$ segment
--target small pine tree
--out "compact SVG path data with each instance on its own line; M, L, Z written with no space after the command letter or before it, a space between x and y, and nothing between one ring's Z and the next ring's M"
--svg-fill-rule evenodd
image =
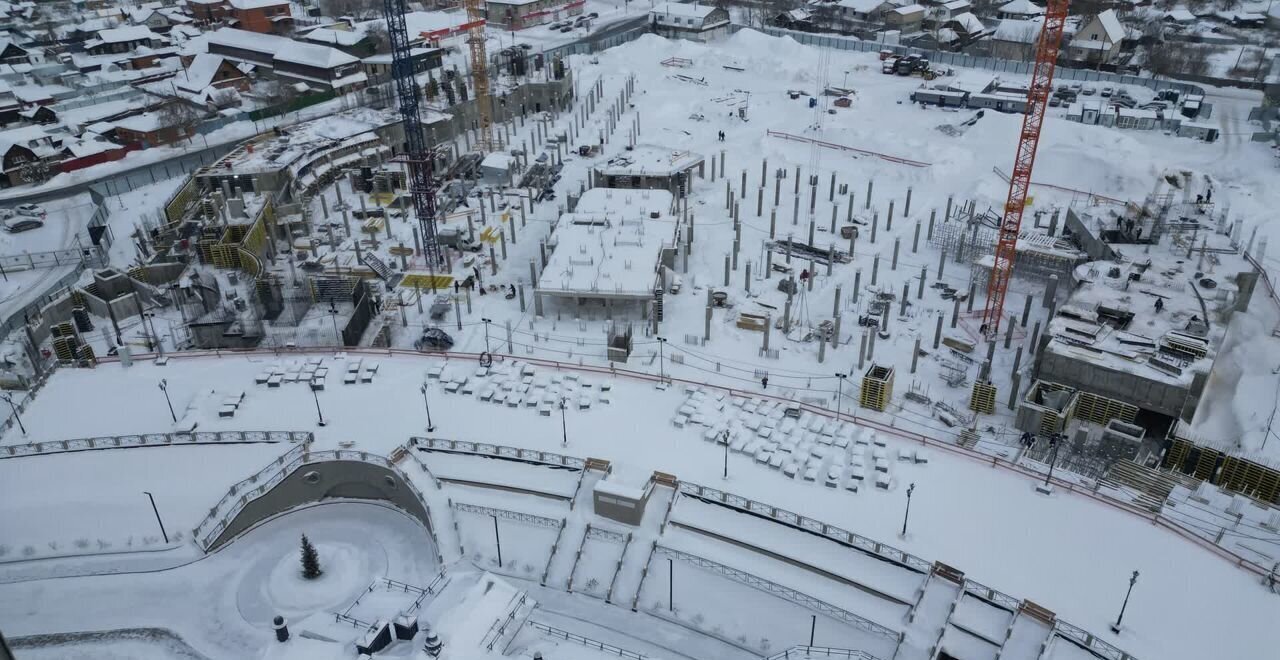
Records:
M457 85L457 90L460 101L464 102L468 100L468 90L465 82L462 77L455 78Z
M317 551L304 534L301 538L301 554L302 574L305 579L312 580L320 577L323 573Z
M439 96L439 82L431 75L425 89L425 96L427 100L433 101Z

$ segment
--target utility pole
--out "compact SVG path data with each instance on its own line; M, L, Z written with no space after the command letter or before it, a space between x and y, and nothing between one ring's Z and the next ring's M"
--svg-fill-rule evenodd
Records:
M169 411L171 414L172 421L176 424L176 416L169 396L167 392L167 379L161 379L158 385L159 388L164 394Z
M723 478L727 480L728 476L728 464L730 445L730 431L727 429L722 432L722 439L724 447L724 457Z
M1119 634L1121 630L1121 624L1129 598L1139 576L1139 572L1135 569L1130 577L1128 589L1116 622L1110 627L1114 634Z
M811 629L809 641L809 647L813 647L815 642L816 624L816 615L811 615Z
M481 318L484 325L485 333L485 353L490 355L489 331L489 327L492 320L488 318Z
M669 611L674 612L674 580L673 559L668 556L669 580Z
M902 537L906 537L908 523L911 499L914 490L915 484L911 483L906 491L907 499L904 515L903 527L900 536Z
M153 496L151 492L143 491L148 496L163 537L166 544L169 544L169 538L165 529Z
M431 433L436 430L432 421L427 393L427 385L424 383L420 388L423 395L427 418L427 432Z

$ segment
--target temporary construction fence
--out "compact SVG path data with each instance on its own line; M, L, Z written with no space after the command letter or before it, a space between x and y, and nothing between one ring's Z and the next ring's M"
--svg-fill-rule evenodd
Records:
M580 470L586 467L586 459L528 449L483 443L436 438L413 437L409 440L411 446L421 449L459 453L537 463Z
M294 431L220 431L218 432L162 433L115 436L104 436L56 441L49 441L0 447L0 459L93 450L138 448L145 447L264 443L292 443L307 444L313 440L312 432Z
M886 49L898 55L918 54L927 59L933 67L948 66L982 69L1000 73L1030 76L1035 63L1031 61L1010 60L991 57L980 57L959 53L924 49L898 45L892 45L850 37L802 32L773 27L750 27L733 23L730 30L754 29L770 36L791 38L804 45L864 52L878 52ZM1141 86L1155 90L1174 89L1183 94L1205 94L1204 88L1198 85L1180 81L1119 74L1093 70L1056 67L1054 74L1055 81L1067 81L1090 82Z

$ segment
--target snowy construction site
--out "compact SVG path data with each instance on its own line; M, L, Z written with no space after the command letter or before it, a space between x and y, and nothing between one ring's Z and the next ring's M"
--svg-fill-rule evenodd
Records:
M705 44L647 34L597 53L519 54L465 67L475 102L447 108L422 100L410 68L385 107L360 106L257 135L208 165L106 201L113 241L83 273L13 328L4 345L7 418L0 439L0 629L15 658L336 660L342 658L1037 660L1187 660L1271 658L1280 643L1280 440L1270 442L1280 384L1280 300L1275 291L1276 156L1244 132L1252 97L1165 79L1116 86L1141 102L1169 93L1202 99L1221 131L1197 140L1180 127L1135 132L1078 121L1047 101L1054 79L959 67L928 76L887 74L880 49L816 46L736 26Z

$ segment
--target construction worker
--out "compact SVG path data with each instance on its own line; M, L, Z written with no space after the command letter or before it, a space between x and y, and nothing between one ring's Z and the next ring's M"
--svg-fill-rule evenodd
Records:
M764 376L761 378L762 388L763 389L767 389L768 380L768 376Z

